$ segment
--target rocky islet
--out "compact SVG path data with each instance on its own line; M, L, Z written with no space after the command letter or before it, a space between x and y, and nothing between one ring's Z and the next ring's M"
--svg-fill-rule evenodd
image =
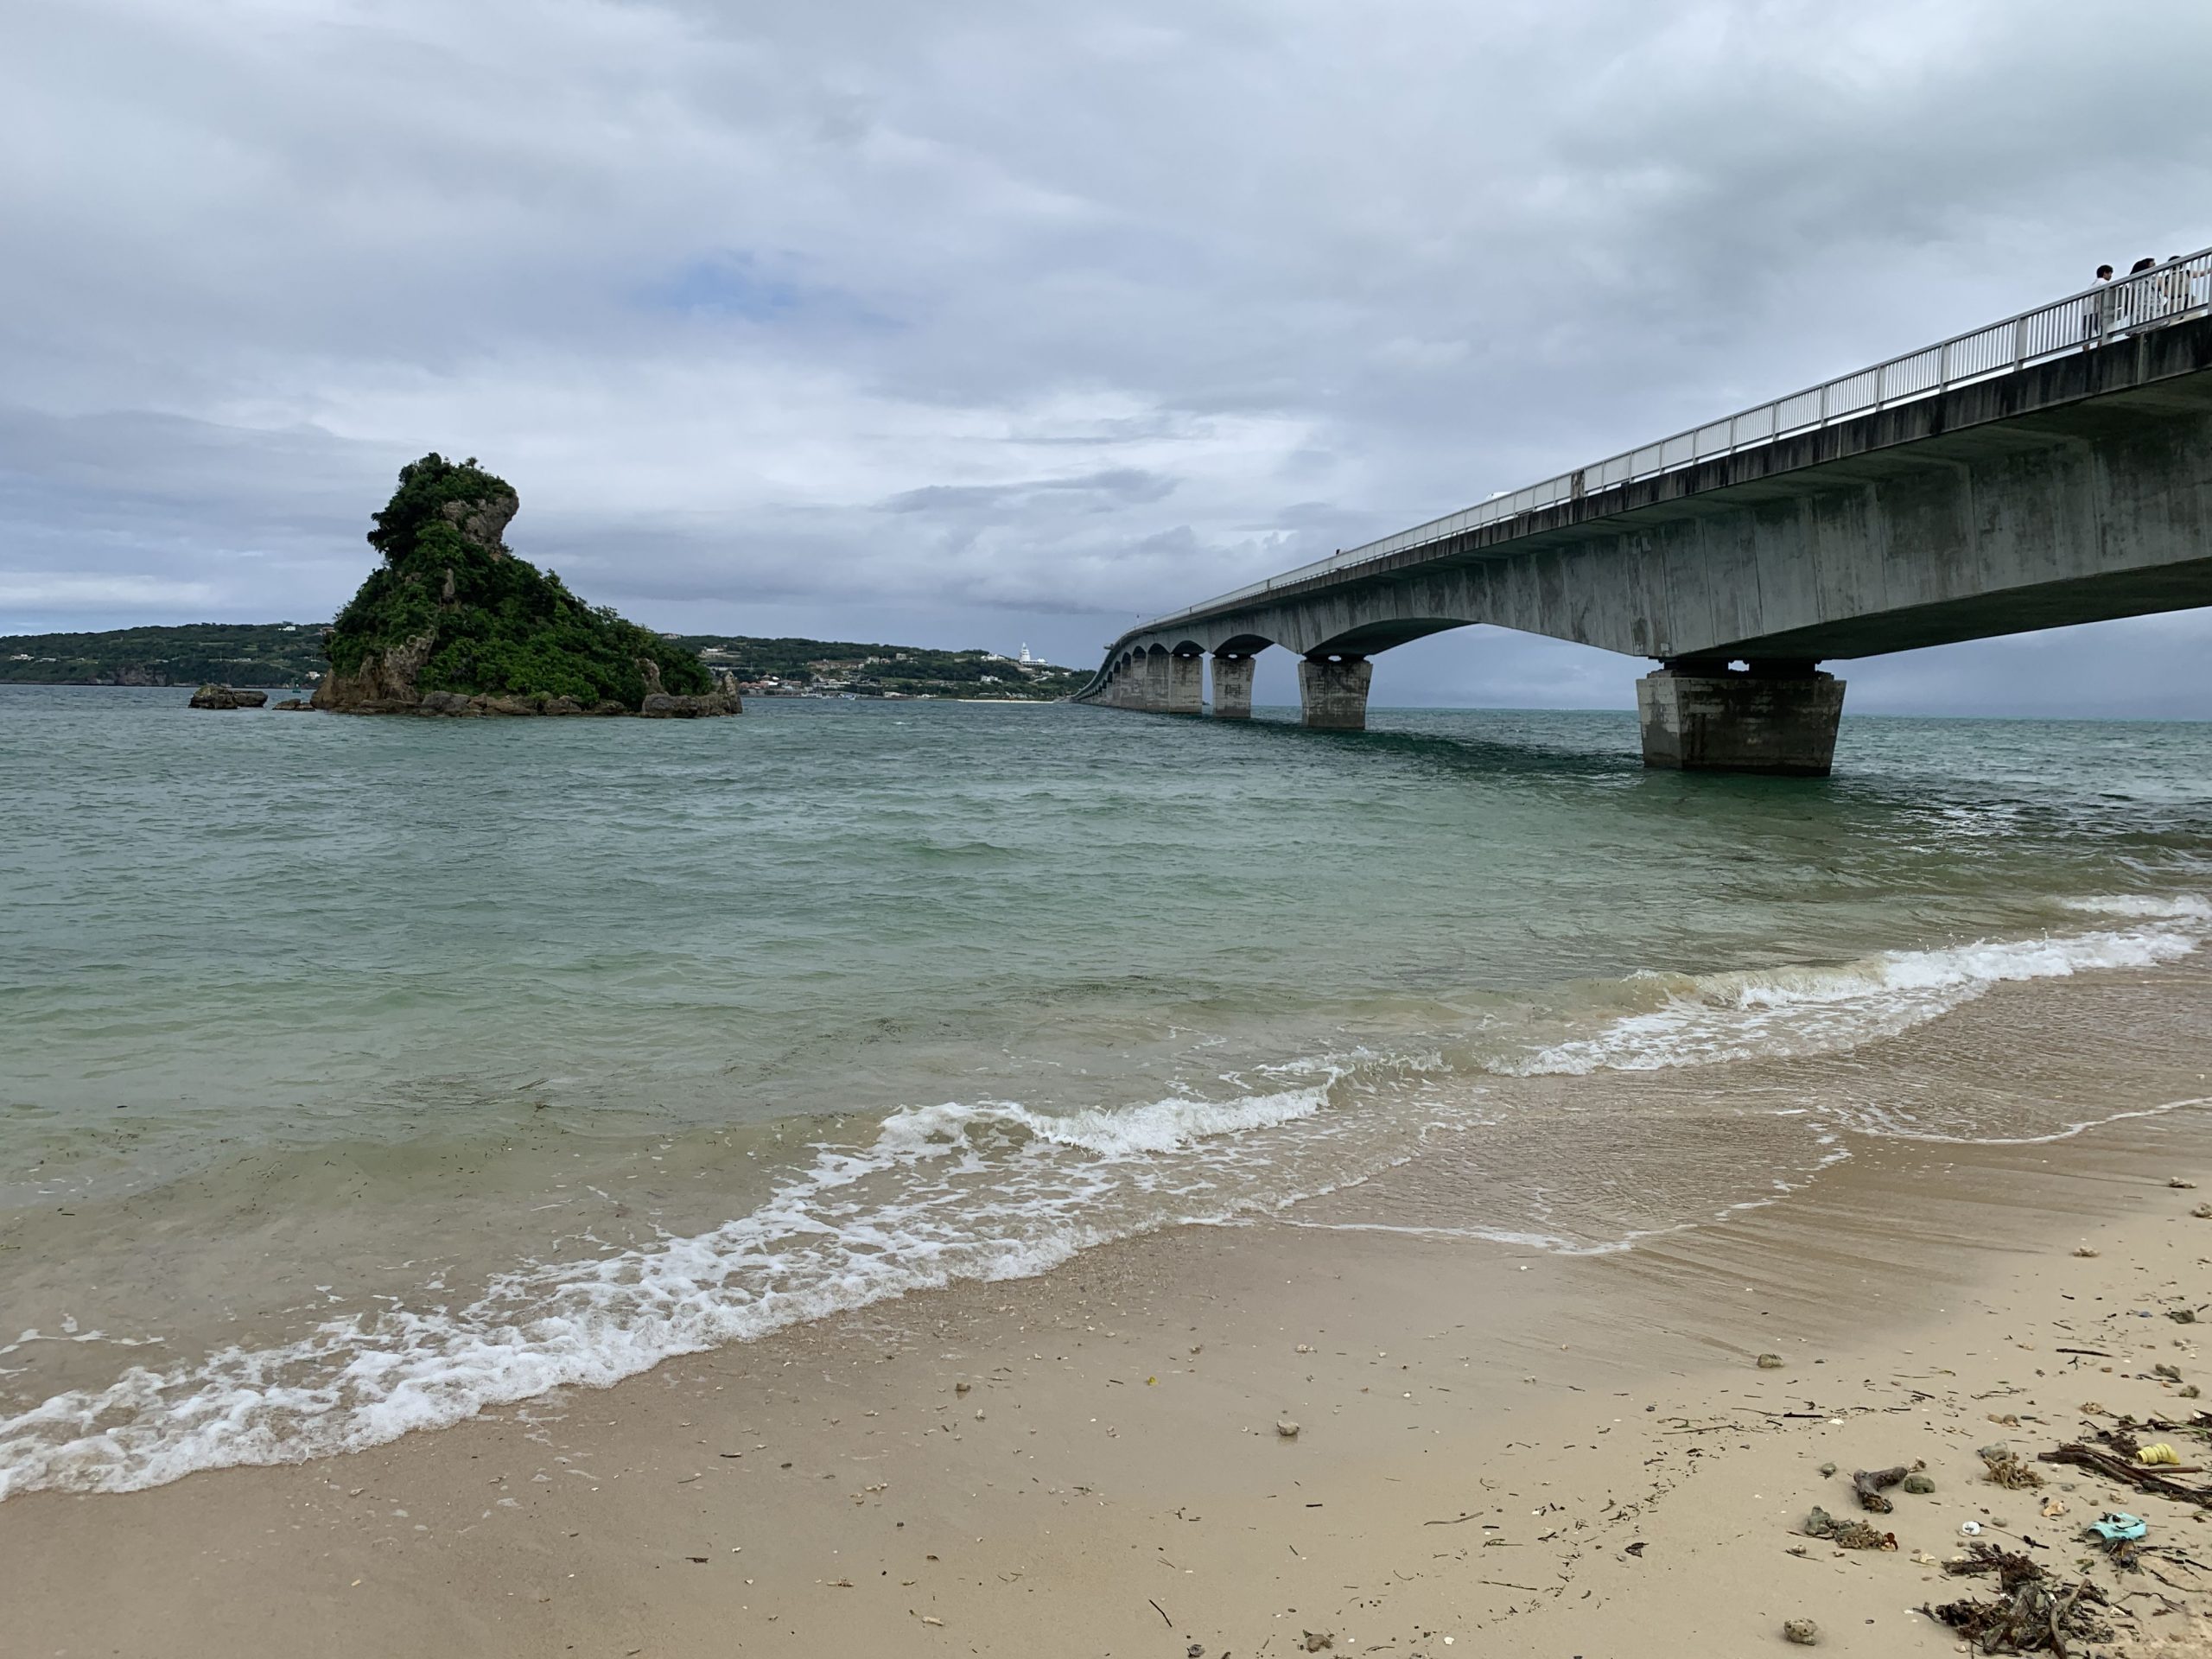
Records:
M455 463L433 453L402 469L397 488L367 537L384 559L325 635L331 671L315 689L310 706L330 712L460 717L639 715L650 719L738 715L743 708L730 676L709 671L695 655L603 607L587 607L550 571L540 571L505 547L503 534L520 508L514 488L470 460Z

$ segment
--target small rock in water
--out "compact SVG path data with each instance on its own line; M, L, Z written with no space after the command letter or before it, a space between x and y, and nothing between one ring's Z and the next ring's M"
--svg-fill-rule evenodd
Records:
M1936 1484L1930 1477L1923 1473L1915 1473L1906 1477L1902 1484L1904 1491L1910 1494L1923 1495L1932 1493L1936 1489Z
M2204 1219L2212 1219L2212 1205L2199 1205L2192 1210L2191 1214L2195 1218Z
M2101 1253L2095 1249L2084 1245L2076 1248L2073 1253L2074 1256L2083 1258L2097 1258Z
M263 708L267 702L266 692L234 688L228 685L211 683L201 684L188 700L188 708L202 709L231 710Z
M2176 1177L2170 1179L2167 1184L2170 1188L2183 1190L2194 1190L2196 1184L2192 1181Z
M1821 1464L1818 1471L1822 1478L1833 1477L1837 1471L1838 1465L1832 1461Z
M1777 1354L1768 1352L1758 1355L1756 1363L1758 1369L1766 1370L1781 1369L1784 1363L1782 1357Z
M955 1388L955 1393L963 1395L970 1391L971 1384L964 1381L956 1382Z
M1334 1649L1333 1634L1301 1631L1303 1647L1306 1651L1315 1652Z
M1203 1643L1193 1642L1186 1649L1186 1659L1203 1659L1205 1649Z
M1819 1633L1815 1624L1812 1619L1801 1618L1786 1620L1783 1629L1783 1638L1793 1644L1811 1646L1818 1643Z
M1285 1439L1295 1439L1300 1432L1300 1427L1297 1422L1288 1420L1279 1420L1275 1426L1278 1435Z

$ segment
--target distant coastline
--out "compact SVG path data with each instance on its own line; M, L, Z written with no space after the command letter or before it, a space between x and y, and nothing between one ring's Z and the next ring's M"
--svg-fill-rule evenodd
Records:
M690 649L710 667L729 669L745 696L1046 702L1065 696L1087 677L1083 672L1020 656L1010 658L978 649L963 651L791 638L663 634L671 644ZM203 623L90 632L0 636L0 684L186 687L208 683L285 690L313 687L328 670L322 639L325 621L282 621L259 624Z

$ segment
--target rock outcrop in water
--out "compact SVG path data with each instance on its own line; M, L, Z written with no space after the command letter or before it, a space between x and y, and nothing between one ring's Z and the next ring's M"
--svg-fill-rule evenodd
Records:
M735 715L742 705L730 684L719 684L696 657L603 607L588 607L556 577L517 557L501 539L520 505L512 486L468 461L455 464L434 453L403 468L397 490L367 538L385 558L329 630L325 641L331 668L312 697L315 708L340 712L463 716L641 715L657 717Z
M226 685L210 683L200 685L189 699L188 708L223 710L264 707L267 702L267 693L258 690L241 690Z

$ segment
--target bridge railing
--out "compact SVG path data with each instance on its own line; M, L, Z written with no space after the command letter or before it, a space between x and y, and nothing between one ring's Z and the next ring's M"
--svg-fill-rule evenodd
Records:
M1309 580L1354 568L1602 490L1662 474L1974 382L2212 310L2212 248L2085 291L1521 489L1153 620L1133 632L1147 632Z

